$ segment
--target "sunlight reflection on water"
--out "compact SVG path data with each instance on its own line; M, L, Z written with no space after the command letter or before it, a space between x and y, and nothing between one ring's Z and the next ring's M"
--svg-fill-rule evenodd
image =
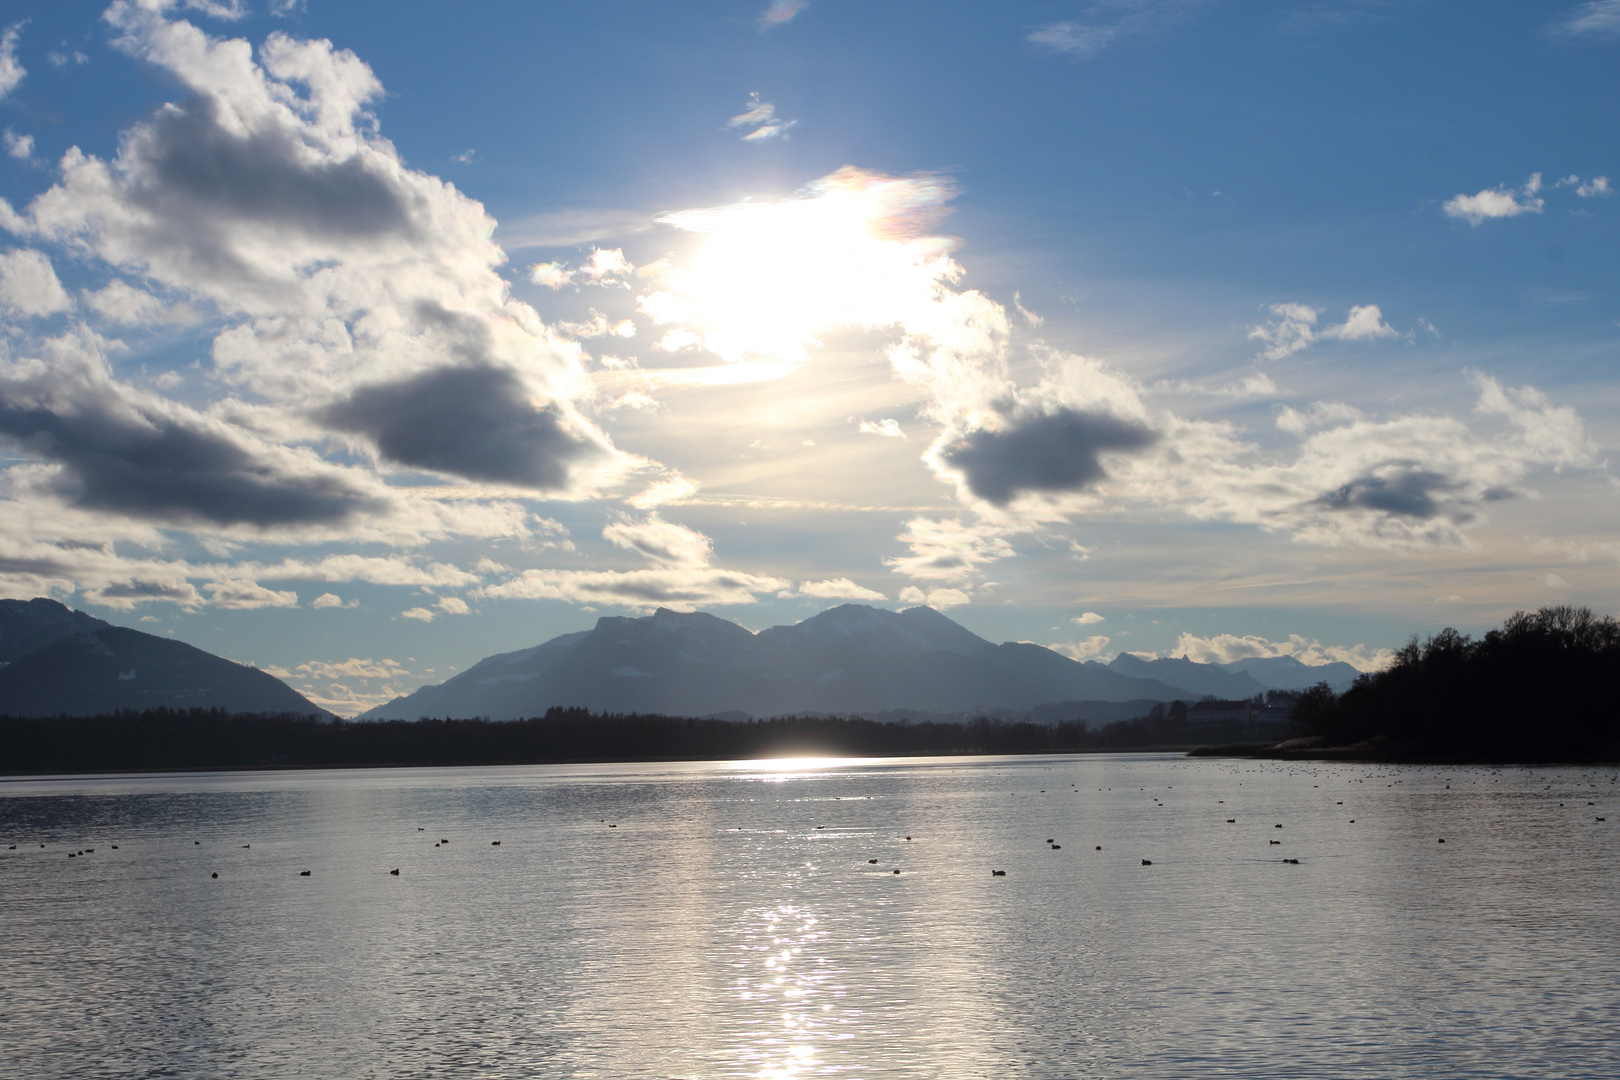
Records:
M1610 1075L1620 1023L1620 853L1615 769L1446 769L1203 761L1148 755L1063 758L772 761L520 768L230 774L0 781L0 1072L24 1077L477 1075L482 1077L1179 1076L1201 1073L1302 1077Z

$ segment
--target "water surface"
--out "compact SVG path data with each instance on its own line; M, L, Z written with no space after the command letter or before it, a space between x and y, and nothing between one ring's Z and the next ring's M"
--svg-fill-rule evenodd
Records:
M0 849L0 912L0 1063L17 1077L892 1077L1610 1077L1620 1072L1620 801L1614 768L1403 768L1106 756L250 773L0 781Z

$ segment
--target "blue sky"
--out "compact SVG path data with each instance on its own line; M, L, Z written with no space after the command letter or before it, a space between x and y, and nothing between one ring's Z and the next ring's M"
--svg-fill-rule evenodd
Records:
M933 604L986 638L1039 641L1085 659L1130 650L1214 660L1280 653L1372 665L1413 631L1485 628L1515 609L1564 602L1617 610L1617 265L1620 3L1221 3L1217 2L533 4L128 2L7 5L0 75L0 261L0 594L43 596L269 668L338 712L352 712L500 652L658 605L709 610L758 629L845 601Z

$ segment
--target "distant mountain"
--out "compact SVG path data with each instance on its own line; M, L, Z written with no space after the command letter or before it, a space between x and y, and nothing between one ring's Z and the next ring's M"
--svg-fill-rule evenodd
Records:
M1321 665L1307 665L1292 656L1279 656L1235 661L1222 666L1229 672L1241 672L1270 689L1294 690L1307 688L1325 680L1335 692L1341 692L1363 673L1345 662L1333 662Z
M532 648L489 657L460 675L364 713L362 719L434 716L512 718L541 715L551 706L581 706L597 711L657 713L681 716L747 715L762 717L799 713L872 714L894 710L946 713L1015 709L1066 701L1162 701L1199 696L1156 680L1129 677L1095 662L1079 663L1041 646L1019 643L991 644L927 606L895 612L848 603L797 624L753 632L707 613L679 613L665 609L643 618L602 617L592 630L562 636Z
M1111 670L1136 678L1155 679L1191 691L1195 698L1210 695L1222 700L1243 700L1264 693L1268 686L1241 671L1230 671L1217 665L1197 663L1185 657L1148 660L1130 653L1121 653L1108 665Z
M0 669L0 714L20 716L94 715L125 709L215 707L242 713L329 714L276 678L260 670L221 658L181 642L111 625L43 598L28 602L0 600L0 655L15 657ZM20 654L6 647L12 642L46 642Z
M68 637L108 627L110 624L81 612L77 612L54 600L46 598L37 598L30 600L0 600L0 665L12 662L32 651Z

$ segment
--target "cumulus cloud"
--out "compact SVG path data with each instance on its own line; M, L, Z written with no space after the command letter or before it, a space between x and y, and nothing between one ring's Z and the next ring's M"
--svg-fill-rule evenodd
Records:
M898 598L903 603L928 606L940 611L971 603L971 598L968 593L960 589L948 587L937 587L926 590L913 586L908 586L901 590Z
M428 623L434 620L436 613L428 608L419 606L401 611L401 618Z
M1613 195L1614 190L1607 177L1599 176L1593 178L1589 181L1579 184L1575 189L1577 195L1582 198L1605 197Z
M821 599L833 599L859 601L883 601L888 598L883 593L863 587L846 578L833 578L817 581L807 581L800 583L797 592L791 595Z
M1082 662L1098 659L1106 652L1111 640L1108 636L1094 635L1080 641L1052 643L1047 647L1074 660Z
M600 432L555 404L534 405L516 373L489 365L433 369L399 381L358 387L347 398L321 409L317 415L331 427L368 436L384 459L400 465L484 481L517 484L543 491L564 491L572 486L577 465L613 459L614 453Z
M554 569L532 569L508 580L479 590L479 595L492 598L553 599L579 604L609 604L644 611L661 606L690 611L700 607L753 603L759 593L779 593L792 587L792 583L784 579L713 567L712 541L701 533L650 514L643 520L622 520L604 527L603 538L617 547L641 555L652 565L646 569L585 571Z
M907 522L906 531L896 537L911 549L911 554L885 559L884 563L894 571L919 580L958 581L973 575L982 567L1012 554L1013 549L996 526L983 523L970 525L958 520L917 518Z
M34 317L46 316L70 310L74 303L61 284L49 259L41 252L30 248L0 252L0 309L11 315Z
M968 489L977 497L997 506L1005 506L1023 492L1073 492L1082 490L1106 475L1100 459L1104 453L1140 450L1153 444L1158 436L1143 424L1102 413L1090 414L1077 410L1061 408L1049 413L1017 418L1003 429L982 428L962 435L958 440L937 450L943 465L959 473Z
M3 134L3 140L7 155L14 159L26 161L32 157L35 141L32 135L19 135L8 129Z
M1482 190L1473 195L1459 194L1443 203L1443 210L1448 216L1466 221L1475 228L1488 219L1515 217L1527 213L1541 214L1546 201L1537 194L1542 188L1542 175L1534 172L1523 187L1515 190L1504 186Z
M777 117L774 104L762 101L758 92L750 93L745 111L730 118L726 123L726 127L749 129L742 136L742 141L761 141L786 136L787 131L798 124L796 120L784 120Z
M382 489L353 472L328 465L311 453L253 441L245 432L163 398L131 390L114 382L95 339L83 331L47 341L42 359L0 361L0 437L25 454L59 467L42 485L73 505L159 521L261 527L340 522L355 515L385 511L390 501Z
M198 321L202 317L186 303L168 304L157 297L120 279L116 279L101 289L84 293L83 298L87 307L108 323L127 326L149 326L165 324L188 324Z
M26 75L26 71L17 58L16 52L24 22L20 22L8 27L0 37L0 99L4 99L20 84Z
M1273 641L1254 635L1221 634L1205 637L1183 632L1174 648L1162 655L1188 658L1199 663L1225 664L1245 659L1290 656L1309 666L1319 666L1334 662L1346 663L1362 671L1381 670L1393 660L1393 651L1389 649L1370 649L1364 644L1349 646L1325 645L1314 639L1292 634L1287 641ZM1140 654L1154 659L1158 654L1145 653Z
M231 579L208 583L204 588L210 595L210 601L214 606L228 609L251 610L268 607L290 608L299 606L296 592L270 590L248 579Z
M884 437L905 439L906 435L895 419L882 419L877 421L861 420L858 426L859 433Z
M1401 336L1384 321L1379 305L1359 305L1351 308L1345 322L1317 329L1316 323L1321 311L1303 304L1286 303L1269 306L1276 319L1250 329L1249 338L1263 342L1262 357L1272 360L1287 357L1323 340L1367 341Z
M346 606L342 598L332 592L326 592L315 597L311 604L312 608L318 610L332 608L342 608Z
M1089 625L1105 621L1105 617L1100 614L1093 612L1086 612L1081 615L1073 618L1069 621L1082 625Z
M529 278L531 282L553 289L559 289L570 284L581 284L630 288L629 276L637 269L624 255L621 249L594 248L590 256L576 268L570 270L563 263L556 261L531 265L529 269Z

